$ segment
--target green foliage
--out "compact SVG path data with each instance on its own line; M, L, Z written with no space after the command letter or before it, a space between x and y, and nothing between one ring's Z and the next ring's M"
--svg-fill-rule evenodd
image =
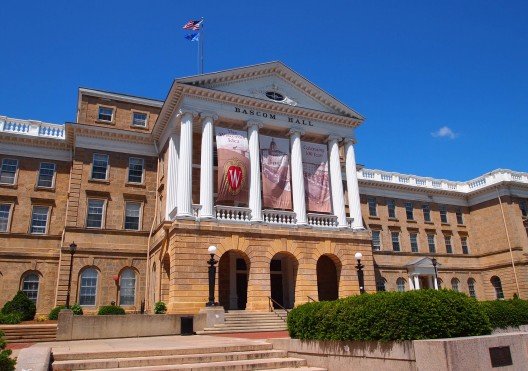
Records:
M6 343L4 339L3 338L4 334L1 330L0 333L0 371L10 371L15 370L15 360L11 359L10 356L12 352L12 351L8 349L4 349L6 348Z
M447 290L418 290L406 292L382 292L374 294L365 294L329 302L307 303L292 310L287 317L288 327L291 337L309 340L378 340L387 341L444 338L490 334L492 329L489 320L477 301L461 293Z
M33 320L35 316L36 311L36 307L34 303L30 300L24 292L19 291L12 300L5 303L5 304L1 311L2 314L10 314L16 312L20 313L22 317L22 321Z
M164 302L160 301L159 301L155 303L154 309L154 313L157 314L165 314L167 310L166 304Z
M58 315L61 310L66 309L66 305L59 305L52 309L49 314L48 317L49 320L56 320L58 319ZM78 304L73 304L70 309L72 310L74 315L83 315L83 311L81 306Z
M110 305L108 306L104 306L100 307L98 311L98 315L125 315L125 311L122 307L114 305Z
M513 299L511 300L498 300L481 302L480 305L489 318L493 328L499 328L516 327L528 324L528 301L519 299Z
M22 320L22 316L21 314L17 312L12 312L14 313L5 314L1 314L0 312L0 324L17 324L21 322Z

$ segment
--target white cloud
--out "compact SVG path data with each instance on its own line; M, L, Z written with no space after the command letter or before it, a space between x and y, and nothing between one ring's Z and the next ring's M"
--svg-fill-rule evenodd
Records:
M436 131L431 133L432 136L435 137L445 137L451 139L455 139L458 135L458 133L453 132L453 130L447 126L444 126L442 127Z

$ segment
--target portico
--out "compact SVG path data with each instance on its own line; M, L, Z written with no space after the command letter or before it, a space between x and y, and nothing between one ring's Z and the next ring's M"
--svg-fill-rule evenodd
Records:
M427 257L422 257L424 258L419 258L412 261L405 266L407 269L409 276L409 287L414 290L423 289L434 289L438 290L439 288L438 282L436 278L436 274L434 265L431 258ZM440 263L435 263L439 266L440 266Z

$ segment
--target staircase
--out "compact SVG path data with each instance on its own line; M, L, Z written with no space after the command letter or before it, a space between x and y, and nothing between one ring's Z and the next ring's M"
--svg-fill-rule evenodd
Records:
M205 370L209 371L224 370L273 370L324 371L324 369L311 367L307 367L304 359L286 357L288 352L280 350L273 350L271 343L261 343L184 348L163 348L162 344L159 349L113 350L95 351L75 353L68 350L53 352L52 370L117 370L121 371L132 370L158 371L163 370Z
M31 343L52 341L56 340L57 324L39 324L23 325L17 324L19 325L0 325L0 331L4 332L5 336L5 340L9 343Z
M210 334L233 333L256 332L287 331L286 320L287 314L285 310L276 310L273 312L259 312L237 311L230 311L225 314L225 323L221 324L215 324L214 327L206 328L202 331L198 332L198 334Z

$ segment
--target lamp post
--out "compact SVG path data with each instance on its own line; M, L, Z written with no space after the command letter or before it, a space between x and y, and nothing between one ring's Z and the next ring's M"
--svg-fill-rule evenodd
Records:
M73 262L74 254L76 253L77 245L73 242L72 242L69 247L70 257L70 262L69 275L67 292L66 303L66 308L70 309L70 300L71 282L72 274Z
M438 290L438 278L437 263L437 259L434 257L431 259L434 270L435 276L435 289Z
M208 272L209 276L209 300L206 304L207 307L215 306L215 301L214 294L215 288L216 266L215 266L217 262L214 258L215 252L216 254L217 246L211 245L208 249L209 255L210 253L210 258L207 263L209 264Z
M355 259L357 260L357 265L355 266L357 270L358 280L359 284L359 288L360 294L361 294L365 293L364 284L364 273L363 271L364 265L360 263L363 256L361 252L357 252L355 255Z

